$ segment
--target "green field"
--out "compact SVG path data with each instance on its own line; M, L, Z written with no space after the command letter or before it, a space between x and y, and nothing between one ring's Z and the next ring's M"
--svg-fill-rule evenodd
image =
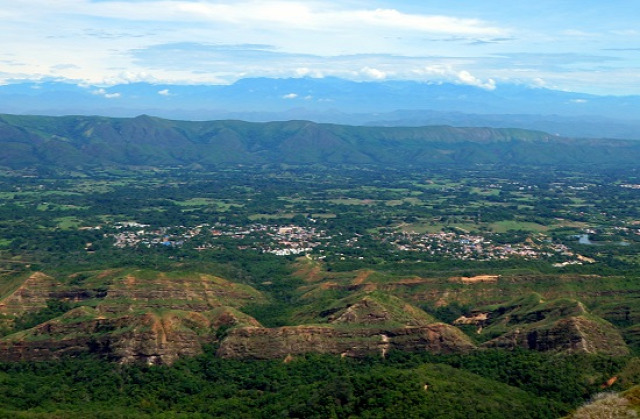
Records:
M504 233L510 230L521 230L535 232L544 232L548 230L548 227L536 223L520 221L502 221L493 223L488 226L493 231L497 233Z

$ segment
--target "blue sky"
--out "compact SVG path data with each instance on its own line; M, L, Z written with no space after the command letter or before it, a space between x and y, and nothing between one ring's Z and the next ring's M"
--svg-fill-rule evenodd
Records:
M362 81L391 80L414 80L428 82L451 82L495 89L506 83L517 83L571 91L614 95L640 94L640 2L633 0L594 1L590 0L516 2L497 0L385 1L225 1L188 0L168 1L137 0L15 0L0 2L0 35L4 41L0 50L0 81L61 79L81 83L105 85L139 81L184 84L227 84L244 77L322 77L333 76Z

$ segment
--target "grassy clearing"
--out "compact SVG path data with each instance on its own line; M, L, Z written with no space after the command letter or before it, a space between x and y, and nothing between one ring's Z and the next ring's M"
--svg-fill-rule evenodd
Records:
M472 187L470 192L484 196L498 196L500 193L500 189L487 189L476 187Z
M181 201L173 201L179 206L188 209L198 208L205 207L216 207L217 210L221 211L225 211L229 210L233 206L241 206L237 204L232 204L225 201L208 198L192 198L187 200Z
M105 193L113 191L117 187L126 186L128 182L118 181L113 181L109 182L105 181L87 181L76 184L72 191L83 193Z
M419 199L414 197L410 197L399 200L401 199L395 200L389 200L385 202L386 207L387 206L398 206L407 203L413 205L421 205L422 203L423 202Z
M405 188L380 187L370 186L366 185L361 187L362 190L367 191L372 191L395 192L406 193L406 194L410 193L410 190Z
M218 201L208 198L192 198L187 200L181 201L174 201L177 205L182 206L194 206L198 207L203 206L207 206L218 205Z
M434 190L440 190L444 188L450 189L451 188L456 188L462 185L456 182L449 182L443 181L439 182L435 181L432 183L414 183L413 185L421 189Z
M377 203L378 202L370 199L341 198L336 198L338 199L330 199L325 202L327 202L332 204L341 205L373 205Z
M536 223L523 221L518 221L506 220L492 223L488 226L493 232L500 233L504 233L510 230L520 230L536 232L545 232L550 228Z
M51 203L43 203L36 206L39 211L64 211L83 210L91 208L87 206L63 205L55 204Z
M329 219L336 218L337 215L334 213L312 213L312 218L317 219Z
M566 227L582 229L590 226L590 224L583 222L575 221L563 220L559 220L559 224L553 226L556 227Z
M287 219L291 219L295 216L299 214L295 213L280 213L278 214L253 214L248 217L251 221L260 220L268 220Z
M58 228L65 230L76 229L81 226L81 221L74 217L69 216L71 217L64 217L56 218L55 220L58 224Z
M65 230L77 229L80 225L81 221L74 217L70 216L68 217L64 217L56 218L55 220L57 223L57 228L59 228Z
M45 197L58 196L78 196L82 195L76 192L56 190L57 191L51 190L43 190L41 191L25 191L13 194L18 197L18 199L22 198L37 199L41 199Z

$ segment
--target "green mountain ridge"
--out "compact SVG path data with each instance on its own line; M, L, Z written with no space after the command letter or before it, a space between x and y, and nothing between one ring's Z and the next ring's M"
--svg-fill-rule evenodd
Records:
M254 123L233 120L196 122L167 120L144 115L130 119L81 116L59 117L0 115L0 145L4 151L0 159L0 166L15 169L37 167L80 168L119 166L184 166L196 164L206 167L242 164L346 164L403 166L487 164L633 164L640 156L640 142L600 139L575 139L556 136L542 132L519 129L459 128L447 126L403 127L370 127L321 124L305 121Z

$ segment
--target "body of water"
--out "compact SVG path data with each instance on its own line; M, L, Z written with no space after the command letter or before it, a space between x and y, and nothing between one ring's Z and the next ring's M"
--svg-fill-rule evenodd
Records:
M575 236L578 240L579 245L580 244L589 245L596 245L594 246L602 245L611 244L623 246L627 246L631 243L625 241L613 242L593 242L589 239L589 235L587 234L581 234Z

